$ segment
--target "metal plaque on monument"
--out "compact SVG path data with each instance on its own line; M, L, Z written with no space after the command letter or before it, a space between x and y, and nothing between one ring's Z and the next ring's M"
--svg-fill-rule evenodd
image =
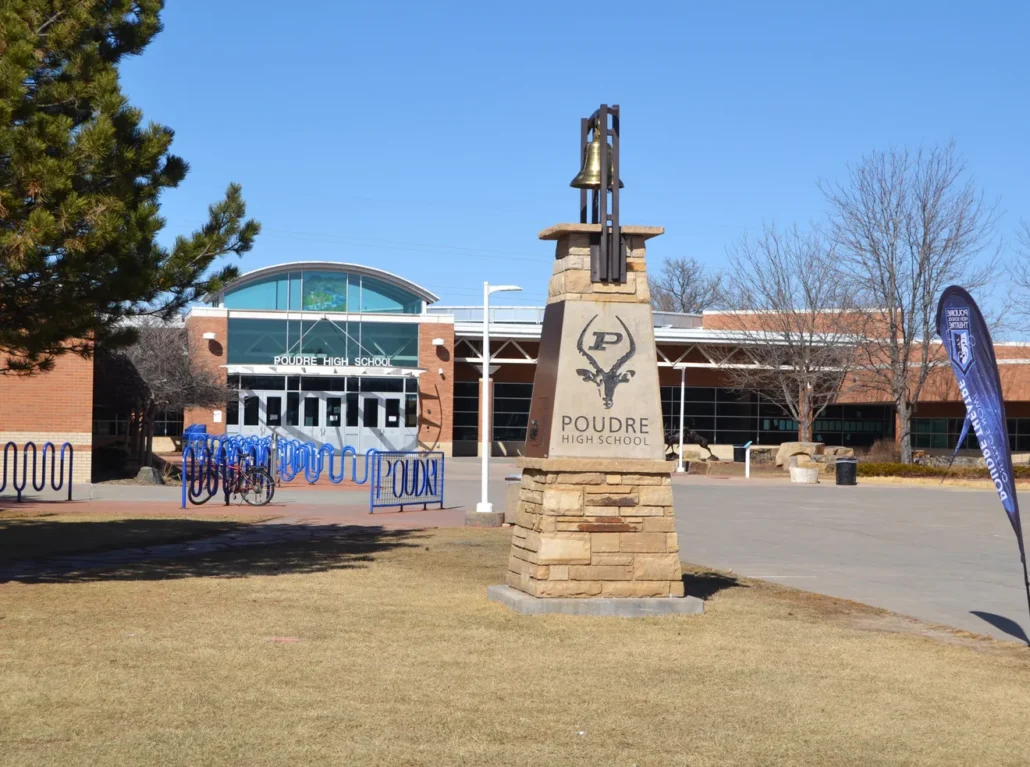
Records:
M489 597L525 613L553 612L610 615L645 615L702 612L703 601L684 595L673 506L670 465L666 460L652 312L645 265L645 242L665 231L660 227L619 225L619 107L602 105L592 116L581 121L582 169L570 184L580 190L580 223L558 224L540 232L540 239L556 241L554 271L550 281L527 433L525 456L517 461L523 475L505 585L489 588Z

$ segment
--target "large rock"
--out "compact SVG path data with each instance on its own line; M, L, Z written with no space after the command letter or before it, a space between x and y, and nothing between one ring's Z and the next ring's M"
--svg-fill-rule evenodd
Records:
M816 455L824 455L824 443L796 442L786 442L781 444L777 453L775 462L775 466L789 467L790 463L790 457L803 455L809 458Z
M136 477L136 481L141 484L156 485L160 485L164 484L162 476L158 470L152 467L141 467Z

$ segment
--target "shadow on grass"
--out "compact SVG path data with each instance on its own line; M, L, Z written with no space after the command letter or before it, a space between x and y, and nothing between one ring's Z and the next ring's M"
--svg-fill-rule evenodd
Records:
M388 530L382 527L290 524L248 525L224 521L143 519L133 520L61 522L34 518L17 520L21 525L0 524L0 582L57 583L177 579L195 577L239 577L320 572L360 567L374 560L376 554L400 547L414 546L424 536L417 530ZM49 550L42 554L40 543L50 540ZM9 539L14 530L21 543Z
M723 590L731 588L747 588L747 584L741 582L736 578L725 574L712 571L703 571L684 571L682 578L686 595L700 598L706 600Z
M1029 645L1030 645L1030 640L1022 627L1014 621L1008 618L992 613L974 610L970 613L1001 631Z

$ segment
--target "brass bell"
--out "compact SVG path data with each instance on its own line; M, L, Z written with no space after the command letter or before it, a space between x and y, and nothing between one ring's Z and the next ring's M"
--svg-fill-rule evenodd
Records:
M595 124L593 131L593 139L584 146L582 167L580 171L570 183L571 187L583 189L599 189L601 179L601 147L602 133ZM608 182L610 189L614 175L614 169L612 161L612 150L610 146L608 155L609 161ZM624 188L624 184L620 178L619 189Z

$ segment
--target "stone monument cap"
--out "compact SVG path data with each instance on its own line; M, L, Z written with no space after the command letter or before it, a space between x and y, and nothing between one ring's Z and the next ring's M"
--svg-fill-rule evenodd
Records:
M602 230L601 224L565 223L559 223L541 231L537 237L541 240L557 240L564 235L575 234L600 234ZM644 240L664 234L664 227L650 226L631 226L621 226L621 232L626 235L641 236Z

